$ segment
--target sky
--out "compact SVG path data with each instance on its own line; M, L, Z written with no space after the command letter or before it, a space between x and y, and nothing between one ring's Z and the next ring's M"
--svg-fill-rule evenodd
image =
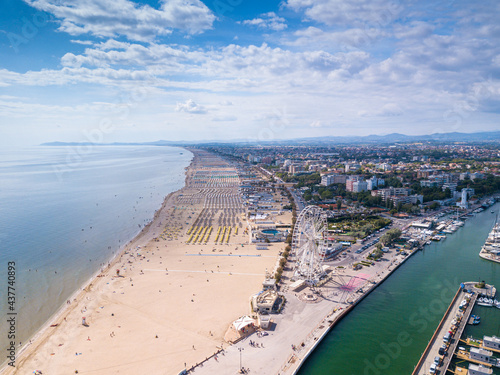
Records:
M401 133L409 135L500 130L500 3L496 0L281 0L2 0L0 18L0 145L28 145L51 141L100 142L231 140L272 140L309 137Z

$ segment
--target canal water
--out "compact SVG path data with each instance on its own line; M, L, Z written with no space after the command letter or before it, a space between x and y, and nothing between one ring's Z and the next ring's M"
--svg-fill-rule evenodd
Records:
M301 368L299 375L396 375L411 374L415 366L428 343L462 281L484 280L500 289L500 264L481 259L478 254L494 223L500 204L496 205L468 219L464 226L439 243L433 243L414 255L368 296L325 337ZM485 334L500 336L500 309L476 306L473 314L481 315L481 325L466 328L465 334L480 338ZM494 373L500 373L497 368Z

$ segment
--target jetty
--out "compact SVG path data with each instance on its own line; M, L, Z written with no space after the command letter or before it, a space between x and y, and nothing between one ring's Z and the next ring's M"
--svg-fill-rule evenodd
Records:
M479 256L484 259L499 263L500 263L500 223L497 217L494 225L485 242L480 251Z
M448 371L450 372L457 375L489 375L493 374L493 372L491 368L485 367L481 365L469 364L468 369L461 367L457 366L454 371L453 369Z
M467 338L466 343L468 345L477 347L481 349L484 349L492 351L498 353L500 353L500 338L499 338L495 336L484 336L483 340L477 339Z
M411 375L425 375L430 373L431 366L434 370L439 369L439 374L445 374L450 366L451 361L459 343L465 327L469 320L476 301L480 294L495 295L496 291L493 286L485 284L483 288L479 288L478 282L469 282L461 284L438 326L430 340L414 370Z

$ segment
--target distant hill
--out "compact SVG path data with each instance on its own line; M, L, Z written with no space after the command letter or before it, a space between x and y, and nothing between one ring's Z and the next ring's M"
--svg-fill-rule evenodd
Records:
M364 136L332 136L296 139L280 142L299 143L325 143L348 144L381 144L419 142L496 142L500 141L500 130L493 132L461 133L458 132L446 133L437 133L426 135L408 135L397 133L393 133L385 135L375 135L375 134Z
M331 144L388 144L418 142L434 142L438 143L445 142L500 142L500 131L492 132L460 133L459 132L443 133L436 133L428 135L408 135L396 133L384 135L378 135L374 134L365 136L335 136L315 137L280 140L271 140L267 141L236 139L224 141L222 140L198 141L173 141L161 140L150 142L140 142L126 143L122 142L106 143L78 142L49 142L40 144L43 146L82 146L86 145L105 146L134 146L138 145L159 146L176 146L229 144L246 144L251 145L255 144L280 145L304 145L308 144L312 145Z

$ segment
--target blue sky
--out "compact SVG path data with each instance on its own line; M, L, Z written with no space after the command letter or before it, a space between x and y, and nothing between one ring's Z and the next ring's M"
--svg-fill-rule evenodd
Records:
M36 144L48 141L122 141L243 139L262 140L334 135L360 135L393 133L420 134L500 130L500 4L497 0L476 2L453 0L422 1L366 0L285 0L281 1L241 0L3 0L0 15L0 125L3 144Z

